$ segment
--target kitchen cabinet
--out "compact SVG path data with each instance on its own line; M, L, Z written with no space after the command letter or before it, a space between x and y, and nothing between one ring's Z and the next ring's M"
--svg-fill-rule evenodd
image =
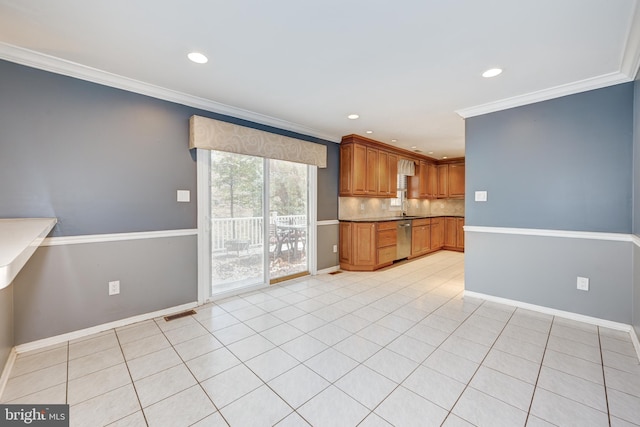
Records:
M339 262L342 266L342 264L352 264L352 222L340 222L339 227Z
M431 243L430 247L431 251L442 249L444 245L444 219L439 217L431 219Z
M437 167L438 186L437 189L437 198L464 198L465 194L465 166L464 162L452 162L454 163L440 164Z
M380 150L378 153L378 184L377 195L382 197L395 198L397 195L397 184L398 162L398 157L396 154Z
M452 217L447 217L445 218L444 245L443 249L459 251L464 251L464 232L463 228L464 224L464 218Z
M448 164L437 165L437 198L448 198Z
M465 163L449 163L448 178L448 192L450 198L464 198L465 194Z
M414 257L426 254L431 251L431 219L427 218L415 219L412 222L412 228L411 257Z
M377 267L392 264L396 256L397 234L397 223L394 221L389 221L387 222L383 222L377 223L376 228Z
M456 231L456 247L460 250L464 250L464 218L456 218L456 224L457 222Z
M422 160L420 160L416 165L415 175L407 177L408 198L417 199L432 199L437 197L437 166L433 163Z
M397 166L398 158L397 154L358 143L341 144L340 151L340 196L386 197L391 198L396 196L397 188Z
M341 269L352 271L371 271L392 264L396 256L397 226L396 221L387 221L383 222L340 222L340 249L339 259Z
M373 267L376 262L376 242L375 223L352 223L352 244L353 264L365 267Z

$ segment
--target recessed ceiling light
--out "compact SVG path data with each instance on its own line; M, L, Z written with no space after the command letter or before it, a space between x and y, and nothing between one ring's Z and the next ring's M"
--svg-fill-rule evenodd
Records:
M189 59L193 62L200 64L203 64L208 62L208 58L204 55L202 53L196 52L192 52L187 55Z
M359 118L359 115L357 114L351 114L346 117L349 119L354 120Z
M396 141L397 143L397 139L392 139L391 142L395 143Z
M433 151L429 151L428 154L434 154L434 152Z
M367 130L366 132L367 134L371 134L374 132L371 130Z
M503 70L499 68L494 68L487 70L483 73L482 74L483 77L488 78L494 77L502 73Z
M416 149L418 147L414 145L415 146L411 146L412 149Z
M443 156L442 159L447 159L448 157L447 156Z

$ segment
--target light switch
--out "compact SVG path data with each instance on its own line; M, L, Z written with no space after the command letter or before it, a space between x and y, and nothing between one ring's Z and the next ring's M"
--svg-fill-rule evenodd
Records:
M190 202L190 191L188 190L177 190L177 201L180 202Z
M475 201L482 202L486 202L487 200L487 191L475 191Z

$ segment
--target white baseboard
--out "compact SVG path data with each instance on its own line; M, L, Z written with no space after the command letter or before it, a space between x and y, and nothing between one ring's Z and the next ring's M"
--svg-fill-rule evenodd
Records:
M17 354L39 349L49 346L59 344L64 342L86 337L90 335L125 326L143 321L176 313L194 308L198 306L197 302L194 302L139 315L107 323L80 330L43 339L19 345L13 348Z
M0 376L0 402L7 383L9 379L10 374L15 362L17 354L14 347L10 352L9 356L5 364L1 375Z
M324 274L328 274L333 272L336 271L340 270L340 266L338 265L336 266L330 267L325 269L319 270L316 273L316 275Z
M630 335L631 335L632 342L638 356L639 362L640 360L640 342L636 333L635 328L631 327Z
M486 300L542 313L591 324L598 326L604 327L629 333L637 354L640 362L640 343L631 325L626 324L593 317L551 308L499 297L471 291L465 290L464 296Z
M518 301L475 292L471 291L465 290L463 295L489 301L496 302L546 314L556 316L600 326L622 331L627 332L631 332L631 326L627 324L616 322L565 311Z

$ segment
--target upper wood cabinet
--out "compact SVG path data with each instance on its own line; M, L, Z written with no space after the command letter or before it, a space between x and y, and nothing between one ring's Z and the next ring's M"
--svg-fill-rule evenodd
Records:
M436 164L422 160L421 159L416 165L415 175L407 177L407 184L408 190L407 197L410 198L429 199L436 198L437 194L437 169Z
M449 169L449 164L442 164L437 166L437 198L447 198L449 195L448 189L449 173L448 175Z
M437 193L437 198L464 198L465 194L465 163L462 161L451 162L453 163L439 164L437 167L438 184Z
M378 188L377 195L381 197L395 198L397 194L397 181L398 157L396 154L380 150L378 153Z
M342 138L340 150L340 196L353 196L395 198L397 193L397 184L398 162L399 158L404 158L414 162L416 166L415 175L407 178L407 197L415 199L458 198L464 198L464 159L437 160L356 135L349 135Z
M464 198L465 194L465 163L449 163L448 178L448 193L450 198Z
M342 143L340 150L340 196L386 197L391 198L396 196L397 188L397 168L398 158L397 154L358 143Z

